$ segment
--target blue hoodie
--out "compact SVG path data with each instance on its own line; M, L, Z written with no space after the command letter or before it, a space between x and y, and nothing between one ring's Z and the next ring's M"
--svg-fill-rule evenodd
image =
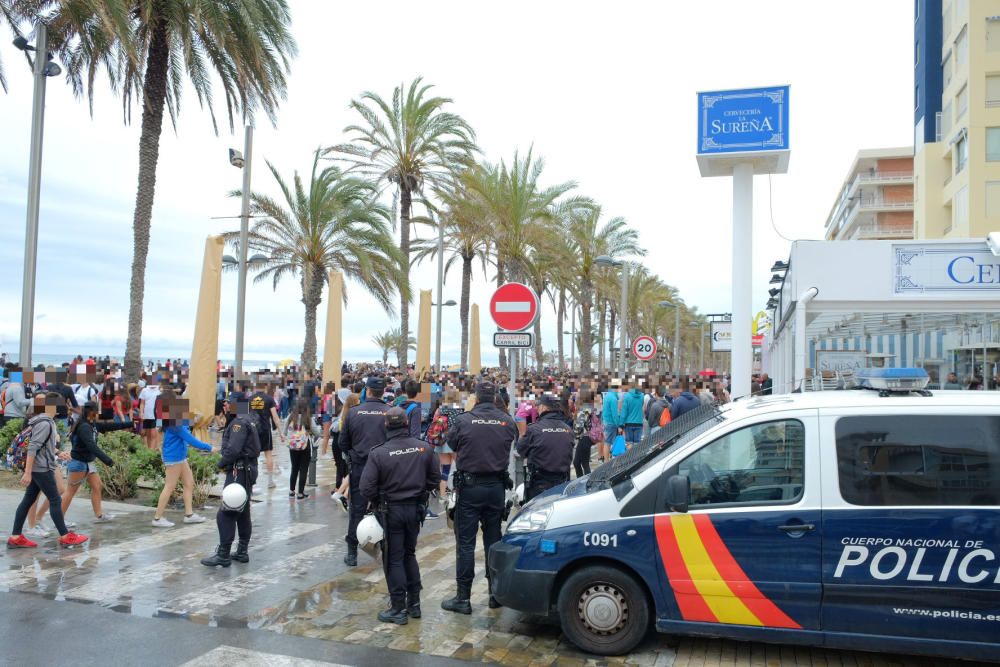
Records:
M643 414L644 394L638 388L633 388L625 394L622 400L621 406L620 425L641 425L644 423Z
M176 425L165 428L163 434L162 457L164 465L179 463L187 460L187 449L188 445L204 451L211 451L211 445L202 442L192 435L187 425Z
M673 420L686 413L701 406L701 401L689 391L684 391L677 397L674 400L671 407L671 419Z
M605 427L621 425L619 410L620 393L616 390L610 390L604 394L602 413L602 421Z

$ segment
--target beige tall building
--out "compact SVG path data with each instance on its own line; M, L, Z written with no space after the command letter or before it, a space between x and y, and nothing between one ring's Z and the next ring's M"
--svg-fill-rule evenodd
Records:
M914 239L914 163L912 146L897 148L859 150L854 160L827 219L824 236L825 240Z
M919 42L915 50L916 58L927 58L926 68L934 65L930 59L940 57L942 92L940 110L933 118L936 126L933 142L916 142L914 160L914 234L917 239L953 238L984 238L988 232L1000 230L1000 0L945 0L941 5L941 54L920 51ZM920 3L926 8L934 5Z

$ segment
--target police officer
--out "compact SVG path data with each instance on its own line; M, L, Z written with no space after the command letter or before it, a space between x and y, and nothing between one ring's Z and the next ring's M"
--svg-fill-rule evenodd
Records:
M248 500L239 512L220 508L216 518L219 535L219 545L214 555L201 560L202 565L229 567L232 559L242 563L249 562L248 547L252 529L249 497L258 474L257 461L261 448L258 432L258 419L249 411L249 404L245 399L235 403L230 403L228 409L234 416L223 432L218 468L226 473L225 486L236 481L246 490ZM230 550L237 531L240 537L236 553L230 559Z
M456 613L471 614L470 596L475 570L474 554L479 524L483 527L484 551L488 554L490 547L501 538L501 524L505 501L505 489L513 486L507 471L511 447L518 434L513 418L495 405L496 387L490 380L479 382L475 389L476 404L471 411L450 418L447 442L456 454L455 486L458 496L454 519L457 547L456 581L458 594L442 603L442 608ZM490 594L489 607L494 608L501 606Z
M544 394L538 402L539 418L536 422L528 426L524 437L517 444L517 452L527 461L529 478L525 488L525 502L544 491L568 480L575 447L572 428L566 423L566 418L560 398L552 394Z
M340 436L341 451L347 452L350 459L350 507L348 531L345 538L348 552L344 559L345 564L352 567L357 565L358 540L356 534L357 525L361 520L369 502L360 488L360 482L371 448L386 442L385 414L390 408L381 400L385 389L385 381L383 377L371 376L366 379L366 396L365 401L351 408L345 417Z
M385 572L392 607L378 614L378 621L406 625L409 617L421 618L420 601L421 579L415 552L418 534L426 512L429 492L436 487L440 479L440 469L437 456L430 445L410 435L410 420L404 408L394 406L385 413L386 441L371 450L360 481L361 494L375 504L384 530L384 545Z

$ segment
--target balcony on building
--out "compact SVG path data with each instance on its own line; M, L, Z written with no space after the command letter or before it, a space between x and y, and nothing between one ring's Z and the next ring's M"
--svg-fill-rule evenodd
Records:
M825 238L829 240L881 239L913 239L914 182L913 171L913 147L860 150L854 160L826 223Z

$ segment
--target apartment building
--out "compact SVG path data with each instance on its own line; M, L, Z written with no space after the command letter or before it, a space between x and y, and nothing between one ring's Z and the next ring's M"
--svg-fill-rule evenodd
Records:
M914 239L914 173L913 147L906 146L898 148L870 149L858 151L827 219L824 238L829 240L892 239Z
M914 234L917 239L954 238L983 238L988 232L1000 230L1000 0L918 0L915 4L915 152L913 164ZM940 108L936 112L934 101L919 91L933 89L939 76L941 92ZM940 53L936 53L934 34L940 25ZM927 127L932 110L934 123L933 137ZM940 22L936 21L935 11L940 11ZM941 62L936 74L934 62Z

